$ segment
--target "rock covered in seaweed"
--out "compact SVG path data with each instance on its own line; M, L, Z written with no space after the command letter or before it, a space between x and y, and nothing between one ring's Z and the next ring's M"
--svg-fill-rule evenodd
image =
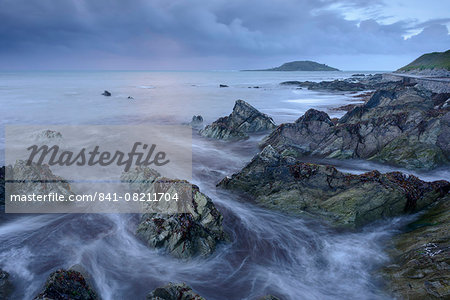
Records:
M388 290L399 299L446 299L450 298L450 236L449 232L450 224L450 197L447 196L428 211L417 220L408 226L408 231L395 237L393 242L393 246L389 251L393 259L392 263L388 266L382 269L382 273L386 278Z
M449 95L435 94L428 91L411 87L400 87L393 89L376 91L367 103L350 111L335 124L330 119L326 113L311 109L294 123L282 124L263 141L262 148L269 145L280 151L288 151L296 157L307 156L314 156L324 158L356 158L371 159L411 169L432 169L450 162L450 148L449 144L450 132L450 108L442 107Z
M398 172L393 172L384 174L374 171L359 175L345 174L330 166L313 164L300 162L287 153L280 153L269 145L253 158L251 162L239 172L222 180L218 185L225 188L244 192L254 197L255 202L268 208L298 215L305 213L312 214L328 221L337 226L359 227L382 218L391 217L420 210L446 194L450 187L449 183L445 181L425 182L412 175L408 176Z
M62 299L85 300L94 300L99 299L93 287L89 283L87 279L87 275L79 271L73 269L74 267L68 270L62 269L57 270L49 275L42 292L33 299L38 300L58 300Z
M149 300L206 300L196 293L188 286L184 283L170 283L162 287L159 287L147 295L146 299Z
M223 229L222 225L223 217L217 209L211 199L202 193L197 186L193 185L186 181L169 179L162 177L157 171L147 168L138 168L132 171L122 174L122 181L130 183L132 191L147 193L153 193L155 187L159 182L163 182L166 187L178 190L191 190L190 199L186 207L187 211L184 213L168 214L163 211L156 213L144 213L136 231L136 236L142 240L150 247L164 249L173 256L180 258L189 258L195 256L208 256L214 251L218 243L226 240L226 234Z
M217 139L228 140L235 140L248 138L248 134L272 130L276 127L272 119L267 115L262 113L246 102L242 100L237 100L233 109L233 112L228 116L220 118L200 131L201 136Z

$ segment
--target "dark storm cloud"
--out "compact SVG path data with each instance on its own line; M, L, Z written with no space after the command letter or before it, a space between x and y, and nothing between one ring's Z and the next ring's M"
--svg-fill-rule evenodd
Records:
M379 0L365 1L350 0L344 1L274 0L190 0L155 0L151 1L87 0L0 0L0 58L7 65L6 57L25 57L52 59L68 57L75 57L91 60L100 60L107 56L126 59L132 58L167 59L185 57L213 57L217 58L287 56L291 55L304 56L363 54L402 54L444 49L450 45L450 39L447 29L444 25L449 19L430 20L422 23L401 21L384 26L374 19L359 21L346 20L342 14L342 9L366 9L380 7L384 4ZM417 35L405 41L403 37L410 29L423 30ZM337 3L341 9L334 9Z

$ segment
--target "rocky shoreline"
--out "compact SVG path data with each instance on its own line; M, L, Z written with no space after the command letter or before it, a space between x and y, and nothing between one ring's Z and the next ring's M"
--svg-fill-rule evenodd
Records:
M356 158L370 160L414 170L427 170L450 165L450 94L432 92L404 81L388 81L377 75L365 76L358 75L347 80L315 83L290 81L281 84L316 90L343 91L348 92L372 90L364 104L348 108L348 112L338 120L333 120L324 112L311 109L293 123L287 123L276 126L272 119L243 100L237 100L231 114L203 127L201 116L194 116L190 124L202 137L227 141L243 140L256 133L269 133L260 144L260 151L242 170L221 180L216 187L245 194L248 200L266 208L292 215L316 218L335 227L356 230L376 221L426 210L407 230L393 239L389 249L392 261L380 271L386 280L386 289L394 296L407 299L440 298L449 297L450 272L449 249L449 182L444 180L429 182L399 172L381 173L376 170L358 175L344 173L329 165L308 163L302 160L308 157L346 159ZM133 192L154 193L162 181L167 190L192 191L185 213L173 214L151 212L142 214L134 235L151 249L157 249L180 260L199 259L210 256L223 243L228 243L229 237L223 226L223 217L211 199L188 181L166 178L150 168L138 168L121 175L122 181L128 183ZM36 299L100 299L94 283L80 265L66 269L58 269L51 273ZM14 166L2 167L0 175L0 205L4 205L4 185L6 168L31 180L40 179L56 179L59 183L45 188L71 194L70 186L61 178L53 176L49 168L33 167L27 178L23 161ZM186 300L205 299L184 283L169 283L148 293L147 299ZM0 269L0 299L7 299L13 290L9 274ZM279 299L270 294L259 299Z

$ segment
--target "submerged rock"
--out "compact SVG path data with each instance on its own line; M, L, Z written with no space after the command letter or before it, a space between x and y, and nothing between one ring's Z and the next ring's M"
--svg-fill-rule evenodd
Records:
M170 283L165 286L157 288L149 294L147 295L146 299L149 300L206 300L196 293L188 286L184 283L180 283L176 284L174 283Z
M449 144L450 132L450 108L435 108L443 103L445 98L427 91L410 87L403 87L390 90L378 90L367 103L350 111L335 124L330 119L326 113L311 109L294 123L282 124L263 141L262 148L269 144L279 151L289 151L294 157L313 156L324 158L356 158L371 159L412 169L432 169L450 162L450 148Z
M0 300L5 300L9 299L9 297L12 291L13 291L13 287L9 279L9 273L5 272L4 270L0 269Z
M218 243L226 240L226 235L222 226L223 217L217 209L211 199L202 193L197 186L193 185L186 181L169 179L162 177L157 171L147 168L140 168L133 171L127 172L122 175L122 180L131 184L131 190L142 193L153 193L156 185L163 181L166 188L178 191L183 190L187 190L192 191L191 200L186 205L186 213L168 214L163 211L160 213L144 213L136 231L136 236L147 244L150 248L160 248L164 249L173 256L179 258L188 258L196 256L207 256L213 253Z
M109 91L105 90L102 94L104 96L111 96L111 93Z
M62 299L85 300L92 300L99 299L94 289L89 284L85 277L82 273L71 268L68 270L60 269L50 274L45 284L44 290L39 295L34 298L36 300L58 300Z
M267 115L262 113L246 102L242 100L237 100L233 109L233 112L228 116L220 118L200 131L202 136L216 139L229 140L235 140L248 138L248 133L254 133L272 130L276 127L272 119Z
M450 197L448 196L434 206L417 220L408 226L408 231L395 237L393 244L393 248L389 250L393 260L392 264L381 270L388 284L388 290L396 297L400 299L450 299L450 236L449 232L450 224Z
M264 207L281 211L289 214L300 215L306 213L322 218L337 226L359 227L382 218L392 217L420 210L446 194L450 187L449 183L445 181L425 182L412 175L408 176L398 172L393 172L384 174L374 171L359 175L355 175L343 173L331 166L320 165L301 162L290 156L288 152L280 153L269 145L253 158L251 162L239 172L222 180L218 185L224 188L244 192L252 196L257 203ZM324 116L318 115L319 119Z

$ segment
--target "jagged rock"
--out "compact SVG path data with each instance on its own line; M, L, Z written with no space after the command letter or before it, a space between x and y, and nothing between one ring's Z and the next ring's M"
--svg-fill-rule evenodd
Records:
M154 291L147 295L146 299L149 300L206 300L196 293L188 286L184 283L178 284L170 283L165 286L156 288Z
M235 140L248 138L248 133L252 133L268 131L273 129L276 127L272 119L267 115L262 113L246 102L242 100L237 100L233 109L233 112L228 116L220 118L200 131L202 136L216 139L229 140Z
M192 118L191 122L188 124L190 125L194 128L201 128L203 125L203 117L200 115L194 115Z
M13 286L10 281L9 278L9 273L5 272L4 270L0 269L0 300L8 300L11 293L13 290Z
M71 268L68 270L60 269L50 274L45 284L44 290L39 295L34 298L36 300L58 300L62 299L85 300L92 300L99 299L94 289L89 284L82 273Z
M218 243L226 240L227 236L223 229L222 225L223 217L217 209L211 199L202 193L197 186L193 185L186 181L169 179L162 177L157 171L147 168L136 168L138 169L122 174L122 180L129 183L133 191L144 193L153 193L156 186L162 181L167 189L173 189L177 191L186 190L193 191L190 195L191 199L186 207L186 213L168 214L163 211L156 213L144 213L136 231L136 236L145 242L149 247L156 248L162 248L172 255L178 258L189 258L195 256L208 256L214 251Z
M335 125L325 113L314 110L308 111L294 123L282 124L263 141L262 148L269 145L280 151L288 151L295 157L308 156L335 158L356 158L371 159L413 169L431 169L449 163L450 108L442 109L435 109L436 104L442 102L440 97L427 91L411 87L402 87L391 90L378 90L365 105L355 108L342 117Z
M290 214L299 215L305 212L324 219L337 226L359 227L382 218L398 216L404 213L413 212L420 210L446 194L450 187L449 183L445 181L425 182L412 175L408 176L398 172L384 174L374 171L359 175L344 174L331 166L304 163L299 161L285 152L281 153L269 145L253 158L251 162L239 172L222 180L218 185L225 188L244 192L252 196L257 203L268 208L282 211ZM324 115L317 115L321 119Z
M219 87L221 88L225 88L230 86L224 84L220 84Z
M450 197L448 196L433 207L416 221L408 225L408 231L395 237L393 242L393 246L389 251L392 258L391 264L383 269L382 272L386 279L388 289L397 299L450 299L450 237L449 233L450 223Z
M105 90L102 94L104 96L111 96L111 93L109 91Z

